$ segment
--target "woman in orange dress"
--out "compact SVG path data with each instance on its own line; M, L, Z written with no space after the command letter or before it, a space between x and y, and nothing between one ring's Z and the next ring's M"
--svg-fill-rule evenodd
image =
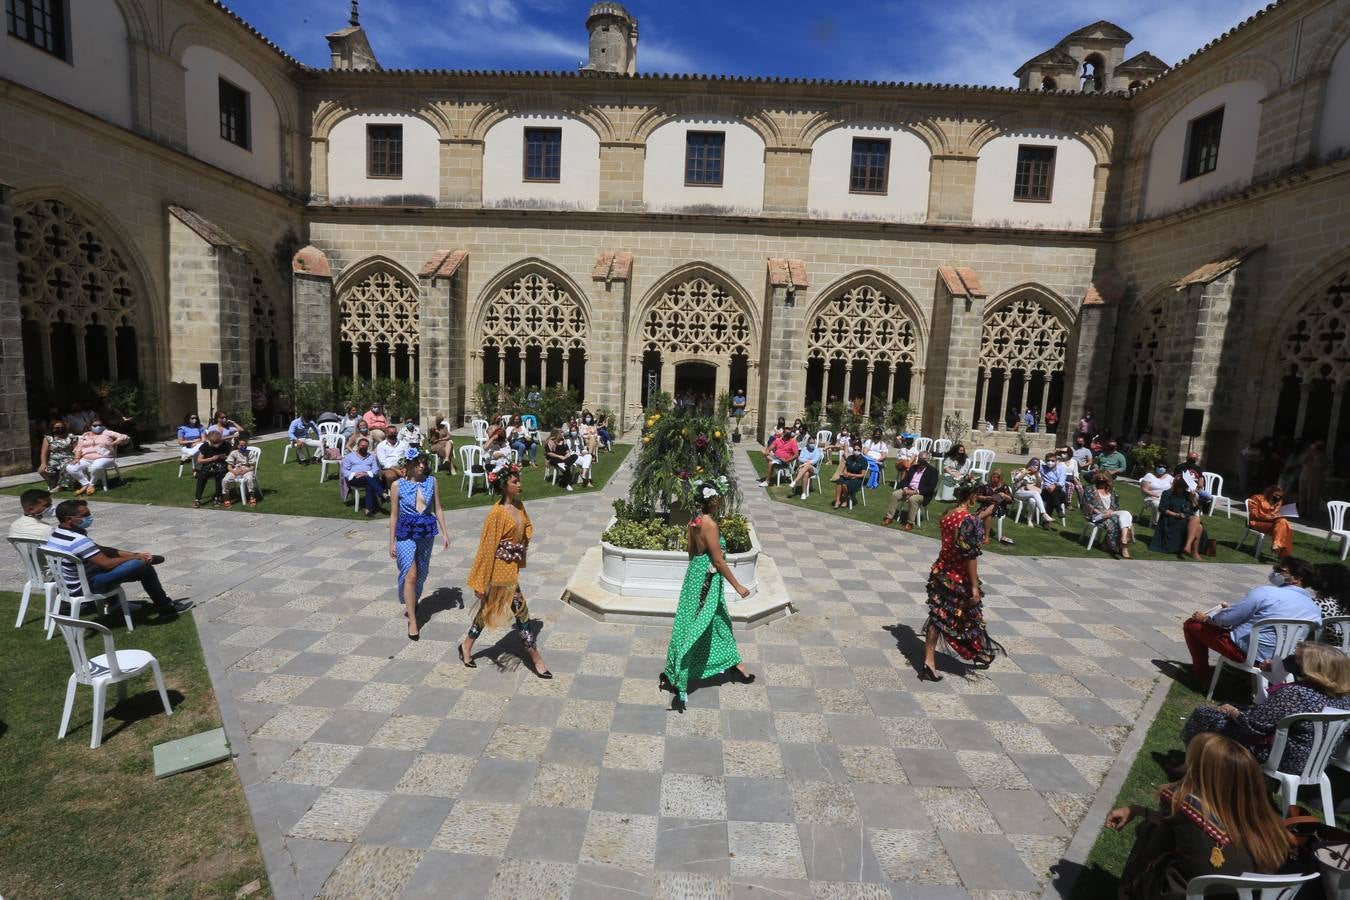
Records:
M1284 489L1278 485L1270 485L1260 493L1248 498L1249 520L1249 527L1253 530L1272 536L1272 547L1277 558L1281 558L1292 554L1292 528L1286 518L1279 514L1284 498Z
M479 548L467 582L479 601L472 624L458 650L461 661L466 667L477 668L472 655L474 642L486 627L500 627L510 619L528 654L536 675L543 680L552 678L536 645L535 637L529 626L529 610L518 583L519 571L525 567L528 545L533 533L532 523L522 504L519 467L507 465L488 475L489 487L499 493L500 501L492 506L483 526Z

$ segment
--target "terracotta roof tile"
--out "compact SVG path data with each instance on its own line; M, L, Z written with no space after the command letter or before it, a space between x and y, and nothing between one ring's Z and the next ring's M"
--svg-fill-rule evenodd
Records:
M633 253L626 251L618 251L606 250L599 253L592 272L592 279L598 281L627 281L631 276L633 260Z
M223 246L242 251L244 248L223 230L197 212L180 206L170 205L167 210L204 240L214 246Z
M938 273L948 292L954 296L964 296L966 292L959 275L954 267L948 266L938 266Z
M437 278L450 278L467 257L467 251L459 250L446 250L437 252L422 266L418 273L420 277Z
M292 262L292 272L306 274L319 277L331 277L331 269L326 256L323 251L312 245L307 245L299 250L294 256Z
M1221 256L1202 265L1173 283L1173 287L1180 290L1194 284L1208 284L1241 265L1249 257L1261 248L1261 244L1255 247L1236 247Z
M1108 269L1094 273L1092 280L1085 292L1082 302L1084 306L1115 305L1123 300L1124 292L1123 282L1114 270Z
M988 295L983 288L978 276L972 268L964 266L938 266L938 273L948 292L954 296L977 298L983 298Z
M767 263L770 286L777 287L803 288L809 286L809 279L804 261L798 259L768 258Z
M957 272L966 288L966 292L969 296L977 298L983 298L988 295L983 288L976 273L971 267L957 267Z

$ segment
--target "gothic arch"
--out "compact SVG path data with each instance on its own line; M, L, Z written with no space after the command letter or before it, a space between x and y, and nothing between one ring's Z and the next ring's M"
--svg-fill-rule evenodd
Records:
M795 139L795 145L802 148L809 148L825 133L835 128L862 123L902 127L911 130L927 144L931 154L949 153L949 144L946 134L932 117L900 104L859 102L846 104L818 112L802 126Z
M470 319L470 333L474 335L482 334L491 301L499 295L502 290L524 275L536 273L563 287L576 303L588 327L593 320L590 300L577 282L559 267L539 257L528 257L508 266L491 278L476 300Z
M1151 431L1157 410L1158 391L1164 380L1169 339L1179 331L1186 308L1181 296L1170 283L1164 283L1138 297L1128 308L1130 317L1123 323L1125 339L1121 347L1122 356L1117 367L1117 377L1124 381L1124 430L1140 432Z
M699 281L720 287L731 302L730 307L719 299L719 303L724 311L731 309L743 316L749 331L744 343L749 349L751 358L756 360L761 330L758 311L745 290L733 276L716 266L705 262L693 262L678 267L663 275L644 296L631 322L628 344L632 352L640 354L647 343L644 334L650 314L661 305L666 295L686 284Z
M128 38L134 44L138 43L148 47L153 47L157 44L153 39L150 20L138 0L114 0L115 5L119 8L128 31Z
M408 270L386 257L374 256L347 268L335 286L334 294L337 307L338 335L338 374L362 377L401 377L416 380L418 375L420 293L419 282Z
M1069 356L1074 330L1075 317L1069 304L1052 291L1038 284L1026 283L1004 292L986 305L982 325L974 420L1003 421L1006 409L1020 414L1024 406L1032 406L1042 417L1046 409L1063 406L1065 377L1073 365Z
M168 55L181 67L184 54L191 46L202 46L215 51L246 66L251 74L265 87L276 109L284 133L289 134L298 130L300 118L298 92L285 77L274 71L274 61L270 49L266 58L248 42L249 46L222 36L222 31L195 24L179 27L168 39Z
M628 139L635 142L644 143L657 128L665 123L682 117L695 116L712 116L738 120L756 132L768 147L782 146L783 141L781 133L777 125L765 110L747 101L719 95L699 95L682 97L648 109L636 121L629 132Z
M1011 113L981 123L973 132L967 142L966 147L977 156L985 144L997 137L1025 130L1054 131L1074 137L1087 146L1093 154L1095 162L1099 165L1109 164L1112 160L1114 138L1101 127L1068 113L1051 113L1024 111Z
M441 141L452 139L454 128L438 106L411 92L396 91L392 92L361 92L338 99L321 100L315 107L311 123L311 140L328 140L332 130L342 120L357 114L375 114L392 110L421 118L436 129Z
M13 203L18 287L25 368L46 389L70 387L90 381L135 380L157 384L157 372L162 369L165 342L154 337L164 334L163 314L149 291L149 281L129 242L110 223L116 220L63 191L32 188L16 194Z
M580 286L558 267L540 258L527 258L508 267L493 278L480 294L471 317L470 346L482 349L470 352L470 380L514 386L530 385L575 388L584 400L587 353L592 324L591 304Z
M1350 252L1341 251L1325 257L1309 267L1286 295L1272 333L1274 337L1267 348L1263 381L1273 383L1283 376L1295 373L1301 377L1322 376L1321 367L1330 365L1333 379L1350 382L1350 333L1345 333L1350 326ZM1325 319L1328 314L1332 315L1345 335L1340 341L1341 356L1327 360L1318 357L1316 335L1308 335L1313 340L1295 341L1293 333L1299 322L1308 318L1309 314ZM1323 321L1320 326L1309 323L1310 327L1324 330L1328 322ZM1340 285L1339 296L1327 296Z
M512 116L535 113L567 115L585 123L596 133L601 141L612 141L615 137L614 126L606 115L593 105L575 97L547 92L529 92L499 98L478 112L469 124L465 136L472 140L483 140L492 126Z
M1181 109L1193 100L1210 91L1227 83L1253 79L1263 84L1267 98L1278 90L1282 82L1281 72L1276 64L1262 57L1248 55L1231 61L1218 68L1191 78L1185 78L1178 81L1181 86L1158 104L1147 127L1131 135L1130 157L1149 154L1159 134ZM1165 74L1172 75L1186 66L1178 66ZM1169 79L1162 79L1154 83L1160 85L1172 83ZM1156 87L1141 96L1153 93Z
M1316 49L1310 57L1305 76L1327 71L1341 48L1350 38L1350 17L1340 15L1326 31Z
M804 320L808 333L814 320L839 296L860 287L870 287L889 298L896 311L907 319L912 326L914 339L913 353L916 365L921 365L925 357L928 340L927 320L925 314L909 292L892 278L875 270L868 269L854 272L837 280L818 292Z

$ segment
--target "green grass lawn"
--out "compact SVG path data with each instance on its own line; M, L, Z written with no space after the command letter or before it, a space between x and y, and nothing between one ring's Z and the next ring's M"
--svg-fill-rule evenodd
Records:
M1081 537L1084 519L1076 509L1070 509L1066 527L1062 527L1057 519L1050 530L1014 523L1011 509L1004 522L1003 535L1016 541L1013 545L1000 544L991 539L984 549L992 553L1019 556L1074 557L1106 557L1100 534L1093 550L1088 551ZM764 489L748 484L746 490L767 490L771 499L841 516L880 527L893 489L887 481L878 489L866 491L866 506L856 501L853 509L832 509L833 486L829 481L837 465L828 462L820 476L825 492L818 492L813 481L809 498L804 502L785 485ZM1236 511L1232 518L1226 517L1221 509L1214 515L1205 517L1205 525L1210 538L1219 544L1215 557L1203 557L1206 562L1253 563L1250 539L1242 552L1235 549L1244 532L1244 519ZM1296 533L1294 541L1295 555L1314 563L1339 561L1338 546L1334 542L1324 552L1321 537ZM1150 552L1147 545L1154 532L1151 526L1135 523L1135 540L1130 547L1133 559L1176 561L1176 555ZM956 504L935 500L926 508L924 522L912 533L939 538L939 519ZM1135 484L1121 483L1118 488L1121 504L1137 515L1142 506L1142 494ZM764 477L767 467L759 448L746 450L760 478ZM999 465L1007 482L1017 466ZM894 480L894 465L888 458L885 473ZM1263 560L1271 560L1268 537L1264 547ZM899 524L892 524L889 528L902 535Z
M118 649L145 649L158 657L175 713L166 717L150 674L127 683L127 701L117 704L115 688L110 687L103 742L99 749L89 749L93 691L80 686L66 739L56 740L71 661L60 633L45 641L38 610L21 629L0 628L0 657L5 663L0 687L0 890L6 897L232 897L242 887L258 879L264 887L254 897L271 896L240 781L228 762L157 781L153 774L152 746L221 726L220 717L193 622L187 614L163 625L138 615L134 632L126 633L119 616L114 631ZM19 596L0 592L0 612L12 616ZM101 640L92 639L90 653L102 653Z
M329 466L328 478L323 485L319 484L320 465L300 466L293 456L284 468L281 463L285 440L275 440L256 444L263 449L258 474L264 500L255 509L267 513L361 519L364 514L353 510L351 500L340 502L336 466ZM122 468L123 481L112 480L110 491L99 490L94 500L191 508L196 483L185 468L182 479L177 477L179 464L176 460ZM523 495L527 500L553 496L577 496L602 489L630 451L632 445L616 444L614 452L602 452L593 465L593 487L576 486L571 495L545 480L546 469L526 467L522 472ZM466 497L461 478L443 471L438 477L443 508L450 509L488 505L494 498L484 488L482 478L476 480L473 498ZM17 495L28 488L42 485L35 483L0 489L0 494ZM249 512L250 508L239 503L236 486L233 511ZM62 491L53 497L58 501L71 495Z

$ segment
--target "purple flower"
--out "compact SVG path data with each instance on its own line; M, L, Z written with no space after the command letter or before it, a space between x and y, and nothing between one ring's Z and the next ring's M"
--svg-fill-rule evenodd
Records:
M709 442L707 437L701 434L696 437L694 444L696 449L701 452L707 447Z

